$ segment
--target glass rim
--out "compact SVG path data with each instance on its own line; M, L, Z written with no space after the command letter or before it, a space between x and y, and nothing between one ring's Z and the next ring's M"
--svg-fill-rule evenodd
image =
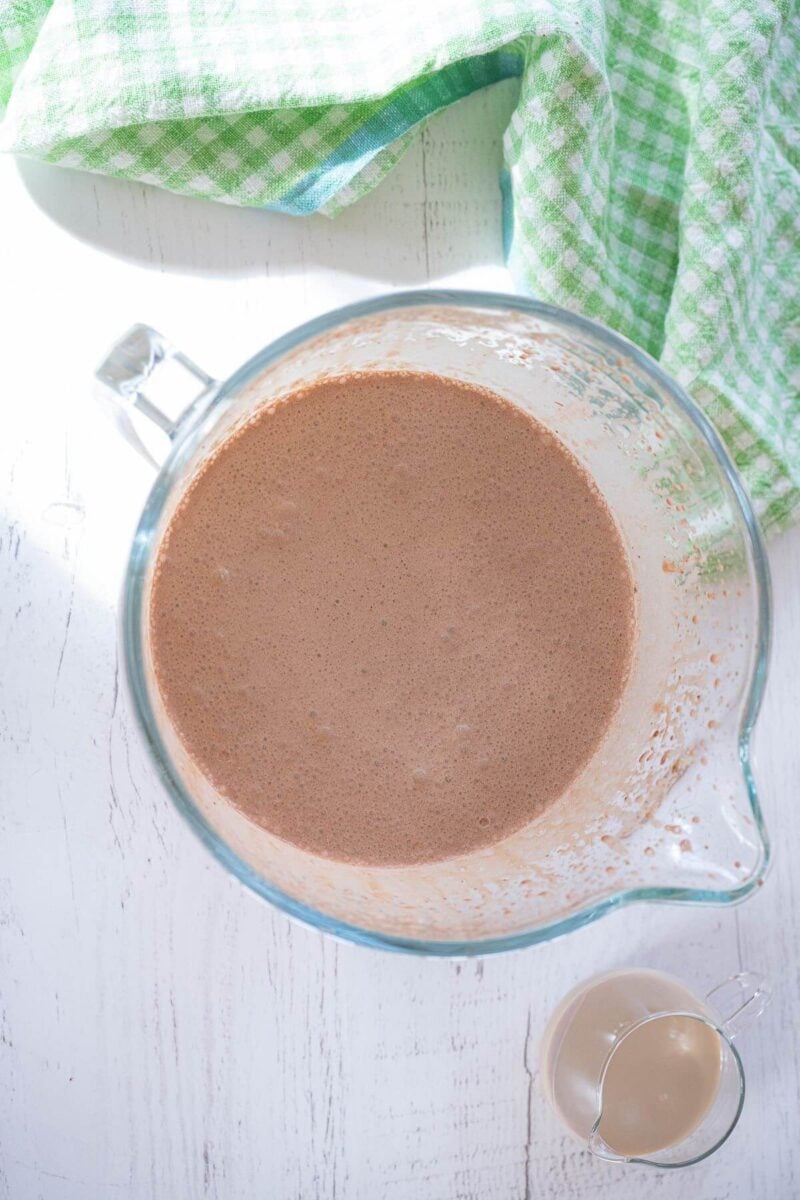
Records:
M266 345L225 380L215 384L179 418L177 436L147 498L132 543L123 586L121 628L126 679L136 718L160 777L175 806L217 861L252 891L301 923L350 942L384 950L443 957L476 956L508 951L548 941L590 923L611 912L640 901L729 905L743 901L761 884L770 860L770 845L761 809L751 758L751 741L765 689L771 633L771 594L769 570L763 538L751 501L718 432L700 408L648 353L596 321L533 299L504 293L453 289L425 289L385 294L334 309L300 325ZM575 912L521 932L485 938L457 940L418 939L383 933L343 921L292 897L259 874L228 846L205 819L179 776L158 729L145 681L141 618L146 570L153 545L153 535L176 475L211 430L220 415L220 406L270 365L313 338L358 319L397 310L427 307L517 312L545 320L568 332L585 334L633 362L691 422L706 443L728 488L743 531L756 588L756 621L753 664L738 730L739 759L748 802L761 848L761 857L750 878L730 890L648 886L624 889L588 903Z
M742 1060L732 1038L722 1025L704 1014L687 1010L665 1010L649 1014L633 1023L622 1032L611 1047L603 1063L597 1087L598 1111L589 1134L588 1147L591 1153L610 1162L638 1164L664 1170L679 1169L697 1164L716 1152L730 1137L739 1121L743 1109L746 1090L746 1079ZM599 1130L604 1114L603 1093L610 1064L621 1045L632 1035L646 1025L670 1018L684 1018L698 1021L712 1030L731 1054L737 1071L738 1091L735 1111L727 1128L708 1148L697 1154L677 1162L660 1162L646 1155L618 1155L612 1151L610 1155L604 1155L591 1144L597 1135L603 1140ZM676 1146L664 1149L675 1149L681 1145L680 1141ZM718 1100L716 1095L712 1105Z

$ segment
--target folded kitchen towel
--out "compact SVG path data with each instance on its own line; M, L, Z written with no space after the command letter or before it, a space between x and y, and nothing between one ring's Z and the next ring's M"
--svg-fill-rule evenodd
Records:
M383 0L0 0L0 148L73 167L140 180L190 195L301 214L335 210L369 190L398 160L418 124L434 111L497 79L519 77L519 99L505 136L505 184L510 264L520 285L542 298L600 319L650 351L691 393L717 424L743 472L764 526L779 526L800 509L800 7L791 0Z

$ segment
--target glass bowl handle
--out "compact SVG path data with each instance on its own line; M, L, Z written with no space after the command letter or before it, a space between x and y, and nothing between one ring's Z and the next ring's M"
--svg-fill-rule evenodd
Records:
M189 413L194 414L214 396L219 384L158 332L147 325L135 324L119 339L95 370L96 394L126 440L156 467L163 460Z

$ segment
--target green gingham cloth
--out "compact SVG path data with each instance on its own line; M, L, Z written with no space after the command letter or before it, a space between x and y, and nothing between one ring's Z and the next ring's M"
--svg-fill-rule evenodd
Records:
M397 161L417 128L431 113L494 81L517 76L520 95L505 136L505 221L510 265L521 287L548 301L597 317L647 349L693 394L723 433L744 475L764 526L782 525L800 505L800 9L789 0L0 0L0 148L71 167L136 179L190 195L293 213L334 212L375 185Z

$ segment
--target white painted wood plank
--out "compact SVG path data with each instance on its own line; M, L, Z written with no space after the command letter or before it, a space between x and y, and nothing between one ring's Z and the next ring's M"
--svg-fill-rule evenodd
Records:
M155 324L212 372L223 375L274 335L331 306L385 289L447 279L490 287L508 286L502 260L497 183L500 133L514 88L505 84L436 119L382 188L332 223L191 203L151 189L9 161L0 164L8 236L0 246L5 295L4 436L0 445L0 662L0 838L0 1195L19 1200L204 1197L232 1200L421 1200L681 1196L689 1189L696 1200L788 1200L800 1192L797 1128L798 868L789 850L800 832L793 797L798 777L800 539L793 534L776 546L777 655L760 744L768 810L777 846L777 865L762 894L737 912L658 908L627 910L555 944L482 962L426 962L341 946L288 922L242 890L194 843L161 791L136 734L116 673L115 608L128 542L152 476L88 402L90 370L109 342L135 319ZM778 987L775 1005L743 1046L752 1090L739 1130L722 1152L687 1175L604 1167L567 1140L547 1111L537 1084L536 1046L550 1008L577 979L606 966L640 962L671 969L703 988L735 969L742 963L771 973Z

